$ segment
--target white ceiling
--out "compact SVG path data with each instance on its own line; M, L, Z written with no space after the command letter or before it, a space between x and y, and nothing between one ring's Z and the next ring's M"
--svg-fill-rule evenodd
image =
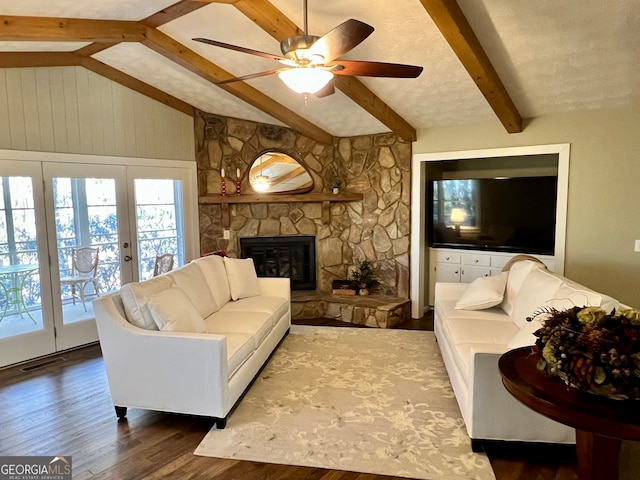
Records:
M528 118L561 111L613 107L640 103L640 0L457 0L522 117ZM498 119L429 16L419 0L364 0L336 1L309 0L309 34L322 35L349 18L354 18L374 26L374 34L342 58L422 65L425 70L418 79L390 79L359 77L367 87L416 129L458 125ZM279 43L231 5L213 3L159 27L161 31L233 74L237 76L277 68L277 62L192 41L192 37L205 37L280 55ZM206 112L276 124L281 123L139 43L122 43L93 55L96 59L162 90ZM336 137L383 132L390 130L339 91L322 99L310 97L308 103L284 86L277 76L250 79L247 83ZM0 15L64 17L96 19L141 20L170 5L177 0L102 0L93 2L72 0L0 0ZM0 42L0 51L73 51L87 43ZM273 4L302 29L302 0L272 0Z

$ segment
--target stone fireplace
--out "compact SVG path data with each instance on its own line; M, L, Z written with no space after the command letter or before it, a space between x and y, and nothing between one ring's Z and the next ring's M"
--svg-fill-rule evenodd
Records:
M292 295L292 315L301 317L309 315L327 315L348 321L376 326L391 325L395 320L382 320L378 317L391 318L399 301L405 316L405 302L409 295L409 272L411 185L411 144L390 133L335 139L334 144L321 144L289 128L197 112L195 122L199 196L221 196L221 170L240 173L241 196L254 193L248 182L248 171L253 161L260 153L270 149L281 151L293 157L308 170L313 180L312 194L330 195L332 178L340 178L344 185L341 193L362 194L362 200L330 200L308 201L303 194L282 196L286 199L270 202L255 195L253 201L201 202L199 211L201 252L224 250L232 257L242 256L241 239L254 237L315 236L316 291L296 291ZM383 305L377 305L374 300L339 298L332 294L332 281L348 279L352 268L359 260L371 261L381 283L375 296L395 299L391 304L382 299ZM235 174L232 181L227 181L227 195L235 196ZM362 316L345 313L345 305L358 301L349 311L362 311Z
M316 267L315 236L271 236L269 237L240 237L241 258L253 258L257 274L260 277L286 277L291 279L291 290L316 290Z

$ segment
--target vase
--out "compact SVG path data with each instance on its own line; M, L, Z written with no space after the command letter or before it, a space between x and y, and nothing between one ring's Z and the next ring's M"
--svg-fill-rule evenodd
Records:
M338 187L335 187L332 189L333 193L334 194L338 194L340 190L339 189Z
M369 290L365 287L367 286L360 286L359 291L359 295L364 296L369 295Z

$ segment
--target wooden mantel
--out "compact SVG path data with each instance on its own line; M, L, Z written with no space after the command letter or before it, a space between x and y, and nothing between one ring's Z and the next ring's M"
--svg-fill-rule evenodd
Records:
M319 192L320 193L290 194L262 194L222 195L207 195L199 197L199 204L220 204L222 208L222 223L224 228L228 228L230 224L229 204L252 203L297 203L322 202L322 222L327 225L330 221L330 206L331 202L340 202L363 201L363 194L359 193L340 193L336 194Z

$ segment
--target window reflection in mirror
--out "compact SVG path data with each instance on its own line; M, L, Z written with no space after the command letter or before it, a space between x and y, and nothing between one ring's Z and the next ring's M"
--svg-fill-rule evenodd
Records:
M308 171L298 161L286 154L275 151L268 151L258 156L252 164L249 173L249 183L256 192L261 193L304 193L313 189L313 181Z

